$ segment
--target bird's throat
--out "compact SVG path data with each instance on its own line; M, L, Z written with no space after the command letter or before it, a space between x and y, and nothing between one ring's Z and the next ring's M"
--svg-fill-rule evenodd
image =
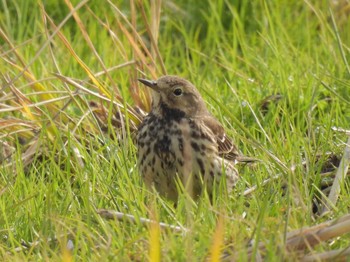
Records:
M160 103L159 106L159 113L165 118L171 120L179 121L186 116L185 112L179 109L170 108L169 106L164 103Z

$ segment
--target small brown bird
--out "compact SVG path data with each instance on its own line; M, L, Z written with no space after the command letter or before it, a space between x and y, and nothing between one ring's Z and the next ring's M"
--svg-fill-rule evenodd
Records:
M178 185L180 185L195 198L201 194L203 188L207 189L209 196L211 196L214 185L218 183L221 178L225 179L228 192L230 192L238 179L238 172L234 166L239 157L239 153L236 147L226 135L224 129L217 119L210 114L203 99L195 86L188 81L177 76L164 76L155 81L142 79L138 80L153 90L152 110L144 119L138 130L137 137L138 159L139 169L146 184L149 188L154 187L160 194L174 201L178 199Z

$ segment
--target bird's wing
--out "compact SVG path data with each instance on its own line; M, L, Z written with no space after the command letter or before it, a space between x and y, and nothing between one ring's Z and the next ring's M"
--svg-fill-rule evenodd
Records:
M243 163L252 163L260 161L260 160L252 157L248 157L241 154L236 146L226 134L223 127L222 126L213 116L209 115L203 117L204 124L210 131L213 135L216 141L218 150L218 154L222 157L230 161L238 162Z
M235 160L240 156L240 154L237 148L226 134L223 127L222 126L213 116L209 115L203 117L203 121L205 125L206 126L210 129L214 136L218 147L218 154L226 159L234 161Z

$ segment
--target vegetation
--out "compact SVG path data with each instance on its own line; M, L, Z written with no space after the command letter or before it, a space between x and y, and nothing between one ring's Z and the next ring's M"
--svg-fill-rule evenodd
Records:
M5 261L71 260L202 261L208 258L214 261L234 258L240 261L262 258L268 260L317 259L318 253L334 258L333 250L340 251L350 245L348 216L350 199L348 178L333 183L336 171L347 175L346 144L350 120L350 58L349 5L346 1L229 1L225 0L181 1L142 0L122 1L38 1L2 0L0 4L0 69L1 75L0 102L0 258ZM153 79L165 74L176 74L188 79L198 87L213 114L220 120L243 153L261 159L257 165L239 167L242 178L233 193L217 192L216 200L212 204L205 195L196 204L184 194L176 206L144 188L136 167L134 133L144 114L150 107L150 93L137 83L138 76ZM317 228L330 227L330 219L341 218L342 229L330 237L292 246L292 231L326 222ZM116 210L118 219L110 220L102 209ZM331 189L338 191L334 199L327 198ZM313 227L308 232L319 237ZM300 239L307 239L302 231Z

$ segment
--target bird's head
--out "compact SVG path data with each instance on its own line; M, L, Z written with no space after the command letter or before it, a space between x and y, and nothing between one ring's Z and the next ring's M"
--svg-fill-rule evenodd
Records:
M170 109L182 111L187 117L192 117L197 116L203 114L207 111L205 104L200 94L194 85L188 81L184 79L177 76L163 76L156 80L138 79L139 81L150 88L155 91L153 96L152 111L160 110L164 106Z

